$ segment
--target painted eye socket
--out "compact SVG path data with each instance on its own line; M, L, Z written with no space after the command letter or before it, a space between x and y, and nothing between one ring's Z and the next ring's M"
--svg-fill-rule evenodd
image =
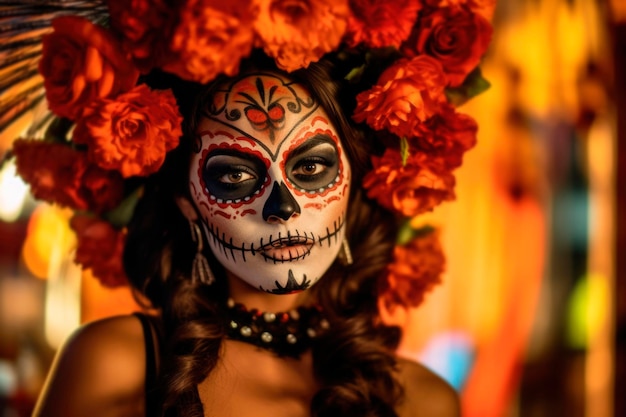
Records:
M296 149L288 158L286 165L287 177L294 185L306 191L313 191L322 189L334 182L338 175L339 171L339 157L337 149L334 143L329 138L317 136L306 142L301 147Z
M208 156L203 171L203 179L206 187L211 195L224 200L234 200L243 199L252 195L261 188L266 174L266 168L262 162L253 157L220 153L215 153Z

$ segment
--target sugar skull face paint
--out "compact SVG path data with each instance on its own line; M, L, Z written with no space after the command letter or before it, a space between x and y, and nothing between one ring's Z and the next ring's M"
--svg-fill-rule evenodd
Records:
M335 259L343 242L350 184L350 168L337 133L324 111L303 86L277 74L259 72L220 87L210 106L204 109L197 133L198 141L191 163L190 189L193 200L200 213L211 250L223 266L233 274L260 290L276 294L285 294L306 289L320 279Z

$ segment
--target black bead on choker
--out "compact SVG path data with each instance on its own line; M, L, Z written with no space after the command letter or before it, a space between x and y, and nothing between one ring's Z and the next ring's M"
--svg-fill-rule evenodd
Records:
M291 311L278 313L262 312L256 309L249 310L243 305L229 298L228 303L229 319L228 338L235 340L245 342L273 352L279 356L297 358L305 351L312 347L314 340L330 328L329 323L325 318L320 307L299 307Z

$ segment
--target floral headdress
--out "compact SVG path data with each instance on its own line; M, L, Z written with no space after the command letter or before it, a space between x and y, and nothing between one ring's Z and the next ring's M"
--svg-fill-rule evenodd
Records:
M142 179L159 170L167 153L179 144L182 118L171 90L151 90L141 79L155 68L191 82L206 83L221 74L236 75L241 61L257 48L275 60L277 67L287 71L303 68L327 55L352 66L345 76L358 92L353 120L372 130L386 144L382 155L372 155L373 170L365 175L362 185L370 198L407 220L455 198L453 171L461 165L464 153L476 144L477 125L471 117L457 112L456 107L488 86L477 69L490 41L495 0L238 0L228 1L197 0L174 1L162 0L59 0L45 5L30 3L15 9L37 9L53 28L42 37L39 66L49 110L56 115L46 130L44 140L18 139L12 144L18 172L29 183L34 197L76 210L70 224L79 237L75 260L109 287L126 284L121 262L126 224L141 193ZM388 303L416 307L426 291L439 281L445 263L435 230L427 228L417 230L402 228L392 261L381 280L381 298Z

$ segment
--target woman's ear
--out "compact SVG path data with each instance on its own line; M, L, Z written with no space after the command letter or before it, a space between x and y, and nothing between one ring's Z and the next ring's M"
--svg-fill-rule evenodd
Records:
M196 209L192 202L188 198L184 196L175 196L175 200L181 212L189 221L193 222L197 221L199 217Z

